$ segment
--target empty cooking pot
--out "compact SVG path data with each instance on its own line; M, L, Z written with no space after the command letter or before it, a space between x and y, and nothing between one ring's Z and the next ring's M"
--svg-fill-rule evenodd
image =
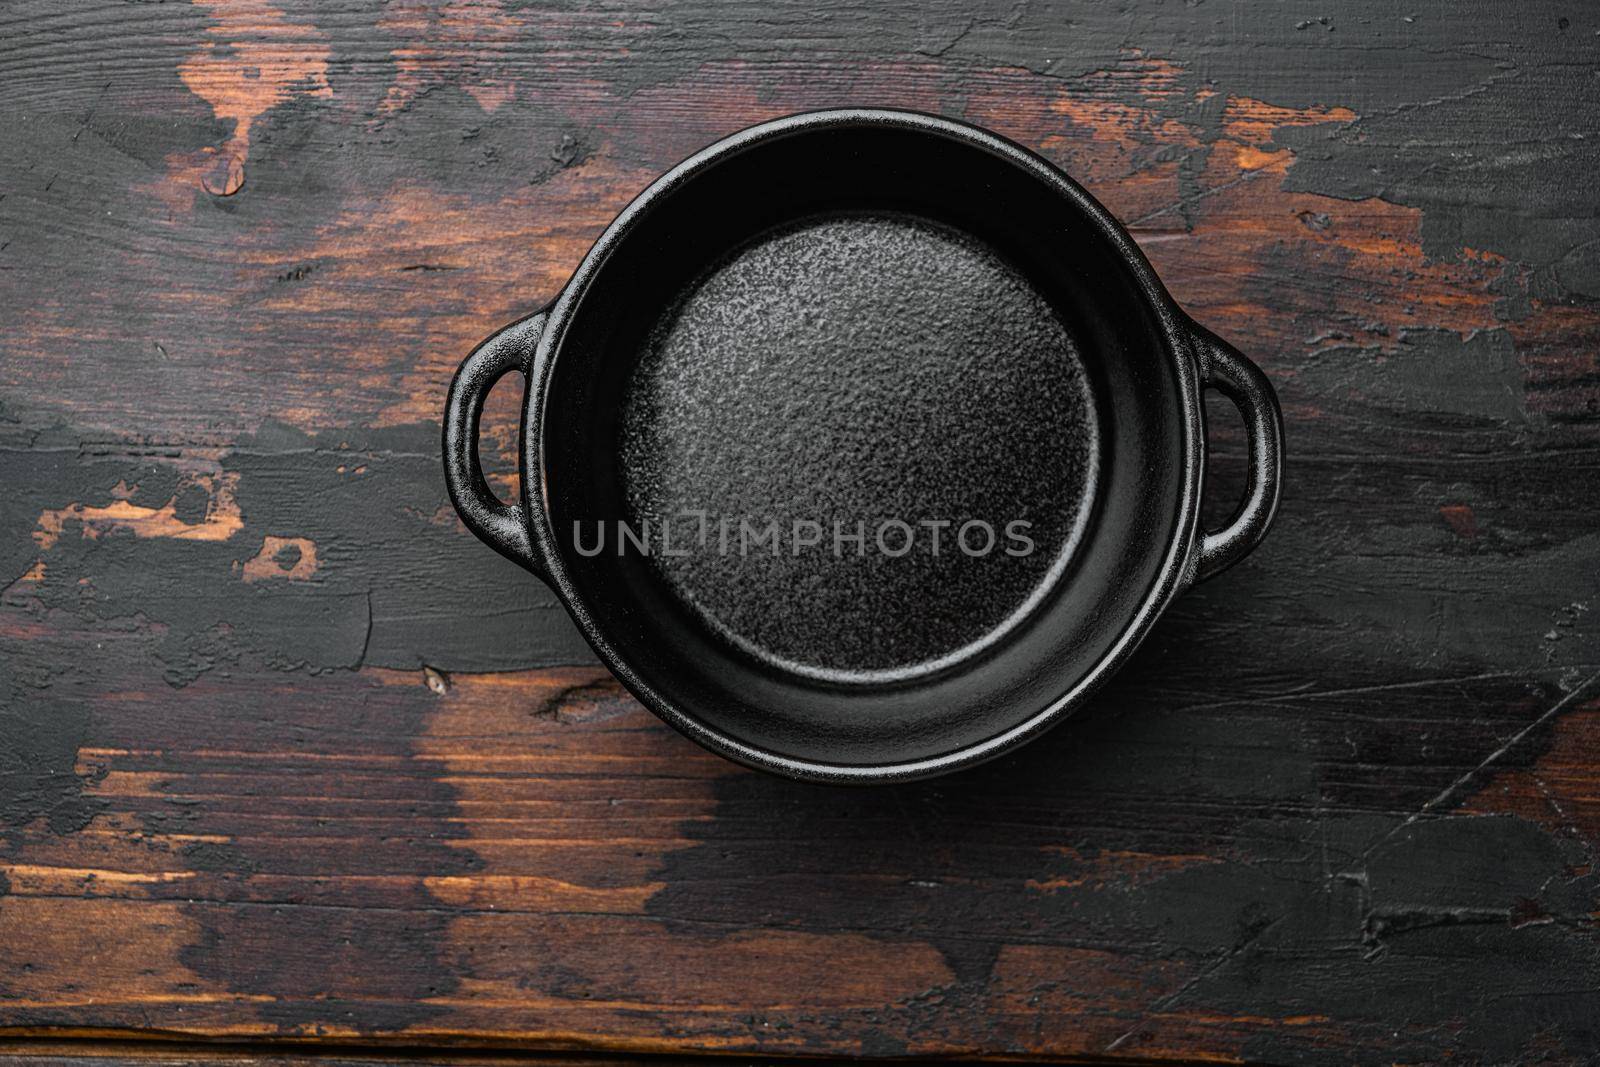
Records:
M802 113L753 127L703 150L655 181L606 229L550 307L504 328L466 358L450 388L442 443L450 495L469 529L549 584L601 659L646 706L694 740L736 761L798 778L839 782L903 780L947 771L1003 753L1063 718L1125 660L1175 594L1238 560L1263 538L1280 495L1282 427L1273 389L1255 365L1179 311L1126 231L1084 190L1045 160L989 132L941 118L885 109ZM1232 397L1248 426L1250 488L1225 529L1201 531L1197 518L1206 457L1201 388ZM511 369L526 374L519 500L504 504L488 490L475 452L479 417L488 388Z

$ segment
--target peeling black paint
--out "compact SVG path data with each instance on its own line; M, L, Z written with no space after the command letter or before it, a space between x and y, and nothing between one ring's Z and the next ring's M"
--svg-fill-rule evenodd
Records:
M19 663L11 679L0 677L0 822L0 840L4 840L8 830L20 829L40 819L52 834L72 833L85 827L104 803L85 796L87 777L76 770L77 754L87 730L89 717L84 706L50 691L53 683Z
M267 906L201 910L202 937L184 953L184 964L239 991L274 998L256 1008L262 1020L284 1034L313 1034L326 1025L338 1025L358 1016L365 1032L392 1033L442 1015L447 1009L425 1001L451 992L458 983L442 976L440 957L448 915L424 910L392 911ZM255 962L246 972L234 962L243 957Z
M196 841L178 850L186 866L193 870L228 875L242 876L258 872L261 864L236 846L226 842L206 841Z
M1329 131L1285 130L1278 137L1298 153L1287 187L1351 199L1378 196L1390 202L1422 209L1424 248L1431 255L1452 257L1467 249L1497 253L1534 270L1533 292L1545 298L1600 296L1600 230L1589 189L1600 160L1594 117L1600 110L1598 79L1573 77L1573 70L1591 68L1600 57L1600 17L1592 10L1561 4L1536 3L1496 9L1461 4L1420 21L1412 28L1421 35L1402 68L1413 78L1412 60L1424 44L1430 54L1472 58L1479 66L1470 78L1417 77L1405 93L1353 105L1361 117L1346 128ZM1557 14L1577 22L1558 30Z
M1252 1039L1246 1054L1265 1062L1344 1063L1367 1042L1399 1060L1429 1061L1450 1053L1504 1063L1539 1039L1581 1058L1595 1047L1594 1008L1600 961L1590 915L1600 903L1600 881L1585 843L1514 818L1450 814L1457 800L1431 805L1462 773L1456 763L1426 760L1426 729L1392 733L1361 698L1262 709L1240 702L1161 710L1157 655L1145 654L1076 722L1010 760L943 781L869 792L798 786L747 774L719 781L719 817L685 825L703 844L669 856L649 913L704 936L719 931L860 929L880 939L931 942L944 954L953 982L883 1011L890 1029L925 1041L978 1032L1001 1049L1005 1025L989 1015L988 985L996 958L1009 945L1066 945L1180 964L1184 975L1150 1010L1338 1019L1355 1049L1323 1046L1285 1026ZM1404 715L1460 730L1450 686L1419 690ZM1547 741L1532 735L1492 764L1497 771L1531 765ZM1136 1056L1151 1027L1141 1013L1107 1051ZM1096 996L1095 976L1040 974L1055 989ZM1370 762L1389 768L1381 781L1357 790L1346 770ZM1520 683L1488 686L1500 700L1515 700ZM1483 753L1494 752L1500 727L1482 733ZM910 875L891 884L877 876L886 869Z
M69 658L52 642L11 639L0 628L0 841L10 831L41 820L54 834L73 832L87 825L101 805L84 794L86 777L77 771L78 750L88 731L90 717ZM52 447L48 431L25 431L0 402L0 481L8 498L0 510L0 583L9 584L30 566L31 524L27 518L27 481L36 478L47 481L70 469L68 456ZM0 613L10 609L0 592ZM7 470L5 456L13 460L17 470Z
M429 877L461 877L482 869L483 861L460 843L469 833L447 773L418 749L433 699L421 685L398 691L380 684L353 690L354 699L331 714L313 687L288 685L274 701L244 706L220 722L207 709L237 690L222 679L207 678L208 693L173 703L163 716L174 735L194 737L196 748L238 748L242 755L155 759L166 801L181 810L177 832L202 838L178 851L181 864L200 876L184 911L199 933L180 950L181 963L211 986L266 999L251 1011L277 1033L302 1035L359 1020L364 1033L395 1033L449 1013L440 1002L461 986L449 926L460 909L431 895L424 881ZM175 833L169 813L149 808L139 817L157 841ZM321 757L270 763L287 773L265 772L257 754L283 751ZM259 879L301 886L300 892L252 893L247 887ZM391 832L361 830L387 817Z
M132 625L141 635L141 648L160 662L169 685L182 686L209 672L259 667L313 671L378 666L413 668L428 662L445 670L476 670L587 661L592 657L544 587L510 564L483 553L449 508L437 456L437 433L429 426L330 432L314 437L269 419L258 433L223 453L214 473L232 481L243 527L225 540L209 541L172 536L141 537L114 521L85 523L69 518L54 545L42 549L33 535L44 512L81 504L97 508L114 502L113 487L131 487L130 504L152 509L174 504L177 521L195 526L217 501L186 477L197 468L192 450L90 442L59 425L42 430L33 444L0 446L0 478L11 490L2 541L5 580L13 583L41 558L45 576L25 592L15 586L6 599L11 610L67 613L90 625ZM317 569L304 580L245 581L242 568L264 548L266 536L307 539L316 547Z
M685 5L674 8L669 22L702 63L721 48L743 57L780 49L923 55L953 63L1020 68L1067 81L1114 67L1131 51L1181 64L1189 84L1286 107L1344 106L1357 113L1353 124L1282 129L1277 138L1298 153L1287 187L1353 199L1375 196L1423 210L1423 233L1429 254L1451 256L1466 248L1499 253L1536 269L1540 294L1600 296L1600 230L1587 189L1600 161L1593 117L1600 108L1600 81L1573 73L1594 66L1600 46L1600 15L1552 0L1506 6L1480 3L1436 4L1408 12L1377 0L1341 5L1336 15L1303 3L1246 5L1161 3L1109 5L1074 0L1016 5L996 0L983 4L899 4L834 12L818 19L815 5L778 3L731 19L722 7ZM662 28L656 35L641 34L637 79L671 77L670 63L690 61ZM1206 113L1185 100L1164 106L1205 131Z

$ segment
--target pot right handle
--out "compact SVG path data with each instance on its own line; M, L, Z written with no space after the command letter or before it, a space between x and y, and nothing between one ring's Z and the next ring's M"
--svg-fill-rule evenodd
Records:
M1199 538L1195 581L1203 581L1237 563L1264 539L1280 499L1282 477L1283 431L1281 411L1271 383L1253 362L1199 324L1189 323L1202 386L1216 389L1234 401L1245 419L1248 439L1249 489L1240 508L1227 525L1217 532L1203 531Z

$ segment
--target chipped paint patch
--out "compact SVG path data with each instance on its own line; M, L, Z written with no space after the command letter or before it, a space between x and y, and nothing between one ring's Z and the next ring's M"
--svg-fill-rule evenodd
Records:
M1294 108L1278 106L1246 97L1229 96L1223 116L1222 125L1224 136L1239 143L1261 147L1270 145L1280 130L1287 127L1315 126L1331 123L1347 124L1357 120L1357 114L1348 107L1322 107Z
M441 74L448 74L448 84L462 88L485 113L492 113L516 97L516 82L511 76L498 72L499 57L518 42L519 24L507 11L502 0L450 0L438 8L411 3L387 5L383 20L384 28L412 42L391 52L397 73L378 111L385 116L403 111L421 95L441 84Z
M1236 160L1241 170L1250 171L1258 170L1277 162L1282 162L1287 153L1262 150L1249 146L1239 146L1236 151Z
M1027 879L1024 884L1029 891L1044 893L1053 893L1071 889L1129 889L1191 867L1221 862L1215 857L1198 854L1179 854L1165 855L1129 850L1102 850L1089 857L1070 846L1049 845L1040 850L1049 858L1050 867L1061 872L1053 876Z
M198 50L180 65L178 72L185 85L210 105L217 118L234 122L233 133L222 146L205 149L185 161L187 170L212 195L231 196L243 188L253 123L268 110L297 94L331 98L333 94L326 73L331 50L315 28L289 19L281 10L264 0L194 0L216 19Z
M1478 535L1476 518L1472 506L1465 504L1450 504L1441 506L1439 510L1442 518L1456 535L1467 540L1475 540Z
M315 543L306 537L282 537L266 535L258 554L240 565L241 579L248 583L272 579L304 581L310 579L319 567Z
M83 537L92 540L111 530L128 530L138 537L218 542L227 540L243 529L243 519L235 497L238 476L231 472L196 476L189 482L208 490L209 497L205 517L198 523L185 522L177 513L178 496L174 496L160 507L139 506L122 497L103 505L87 505L75 502L58 509L48 509L42 512L33 535L41 550L49 550L57 543L67 523L75 521L81 524Z
M35 562L9 586L0 591L0 595L9 594L23 586L37 587L45 579L46 567L44 560L40 559Z

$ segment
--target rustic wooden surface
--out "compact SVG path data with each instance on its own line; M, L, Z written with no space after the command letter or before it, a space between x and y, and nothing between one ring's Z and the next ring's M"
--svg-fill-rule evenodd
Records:
M1040 3L611 3L10 0L0 13L0 1033L17 1040L92 1036L641 1051L1299 1061L1580 1062L1600 1053L1600 303L1600 10L1579 4ZM635 706L594 662L546 591L465 533L444 498L436 431L447 376L477 339L552 297L602 226L661 169L733 129L790 111L842 103L902 105L969 119L1031 145L1078 177L1130 226L1180 302L1263 364L1284 400L1289 446L1285 502L1274 535L1243 566L1185 596L1090 711L1006 763L920 786L847 792L768 780L702 753ZM493 398L489 437L508 485L516 397ZM1239 483L1241 439L1218 408L1219 499Z

